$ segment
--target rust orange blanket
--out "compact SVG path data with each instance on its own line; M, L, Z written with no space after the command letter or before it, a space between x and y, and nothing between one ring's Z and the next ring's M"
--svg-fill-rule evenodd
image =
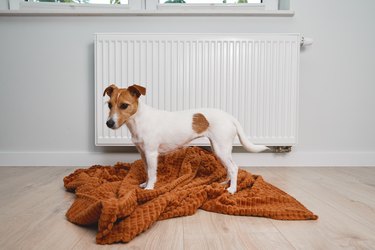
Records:
M157 182L154 190L144 190L139 188L139 184L145 182L146 178L144 166L141 160L130 163L117 163L114 167L108 166L93 166L88 169L79 169L64 178L64 187L70 191L75 191L76 199L66 214L69 221L79 225L98 224L98 230L96 241L100 244L108 244L118 242L128 242L147 229L157 221L174 217L190 215L194 214L198 208L213 212L234 215L259 216L283 220L314 220L318 217L308 210L294 198L263 180L261 176L253 175L241 169L238 176L238 190L233 196L226 191L227 186L220 184L226 177L226 170L215 156L210 152L197 147L188 147L159 157Z

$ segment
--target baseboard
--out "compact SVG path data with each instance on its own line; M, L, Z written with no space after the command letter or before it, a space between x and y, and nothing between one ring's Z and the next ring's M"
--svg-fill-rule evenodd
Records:
M307 166L311 167L328 166L375 166L375 152L291 152L286 154L264 153L255 154L253 153L233 153L233 157L239 166L257 166L264 167L268 166L287 167L292 167ZM70 166L85 167L97 164L104 165L112 165L116 162L120 161L125 162L131 162L140 158L138 153L108 153L86 152L0 152L0 166Z

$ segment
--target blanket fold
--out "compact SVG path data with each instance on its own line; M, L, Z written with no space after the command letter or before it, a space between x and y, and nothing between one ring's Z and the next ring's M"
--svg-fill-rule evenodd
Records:
M314 220L319 218L291 196L263 180L261 176L253 175L244 170L239 170L237 191L233 196L226 191L228 184L221 184L226 178L226 170L214 154L198 147L187 147L159 157L157 182L154 190L143 190L138 185L146 181L145 168L142 161L138 160L132 163L118 163L114 166L102 166L96 165L86 169L79 169L64 178L64 186L69 191L75 192L76 199L66 214L69 221L79 225L98 224L98 231L96 239L98 244L109 244L117 242L128 242L153 225L156 221L181 216L192 215L200 208L208 211L233 215L259 216L282 220Z

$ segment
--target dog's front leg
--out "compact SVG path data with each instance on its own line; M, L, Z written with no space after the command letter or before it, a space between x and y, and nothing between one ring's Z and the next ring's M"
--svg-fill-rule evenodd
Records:
M157 171L158 155L158 151L154 150L156 151L146 151L145 154L146 159L147 163L147 172L148 178L147 183L145 189L153 189L156 182L157 176Z
M146 174L147 174L147 163L144 151L143 150L140 146L136 145L136 147L141 156L141 158L143 162ZM142 183L139 185L141 188L145 188L147 184L147 175L146 177L146 182Z

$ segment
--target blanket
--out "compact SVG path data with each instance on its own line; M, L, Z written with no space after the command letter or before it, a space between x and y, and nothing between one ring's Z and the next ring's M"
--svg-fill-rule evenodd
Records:
M75 192L76 198L66 214L68 221L80 225L97 225L98 229L96 240L97 244L109 244L117 242L129 242L141 233L148 229L157 221L175 217L192 215L199 209L223 214L247 216L258 216L281 220L314 220L319 218L291 196L263 180L261 176L252 174L244 170L239 170L237 191L233 196L226 191L228 184L222 184L226 179L226 169L212 152L196 147L187 147L168 154L159 156L158 163L157 182L153 191L141 189L139 185L146 181L146 172L142 160L138 160L132 163L118 163L114 166L102 166L96 165L86 169L79 169L64 178L64 186L69 191Z

